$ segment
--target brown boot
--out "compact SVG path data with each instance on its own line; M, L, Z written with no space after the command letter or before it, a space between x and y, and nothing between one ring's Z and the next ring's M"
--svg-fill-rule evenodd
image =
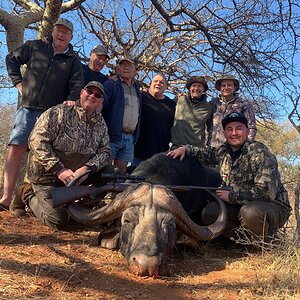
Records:
M25 216L25 200L29 197L33 196L34 194L30 184L28 183L23 183L19 188L15 196L14 196L10 205L10 211L15 215L20 217Z

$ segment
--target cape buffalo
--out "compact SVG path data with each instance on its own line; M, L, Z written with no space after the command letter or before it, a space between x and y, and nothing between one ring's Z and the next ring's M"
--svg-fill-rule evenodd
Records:
M216 222L208 226L200 226L192 221L172 191L165 186L143 182L129 187L124 191L118 194L115 199L105 206L94 210L90 210L75 204L69 205L68 210L71 217L80 223L89 224L102 224L113 220L120 219L120 228L117 235L114 231L111 239L102 234L101 246L109 248L120 248L128 263L131 271L138 275L147 275L155 277L159 275L168 275L167 260L175 245L178 231L193 239L200 240L210 240L221 234L225 226L226 220L224 203L217 199L221 209L219 217ZM218 176L210 182L207 178L213 178L215 173L193 160L187 159L182 162L175 160L163 154L159 154L143 163L131 175L145 175L147 181L158 182L165 184L197 184L206 185L219 181ZM192 209L199 209L207 200L209 192L200 193L201 200L197 199L197 195L193 192L190 204L197 203Z
M146 178L146 181L154 184L171 185L179 185L202 186L219 187L221 184L221 178L218 172L214 169L205 166L199 163L197 159L193 157L187 157L182 161L168 156L164 153L160 153L155 155L151 158L143 162L133 171L131 175ZM202 225L201 220L201 213L204 207L211 201L215 200L210 193L205 190L200 190L192 189L187 192L175 192L176 196L191 219L196 223Z

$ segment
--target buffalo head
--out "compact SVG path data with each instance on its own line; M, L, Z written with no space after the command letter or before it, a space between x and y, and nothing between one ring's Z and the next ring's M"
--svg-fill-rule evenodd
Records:
M80 223L89 224L102 224L119 218L121 223L120 230L112 243L104 243L100 244L111 248L119 246L121 252L125 257L131 271L138 275L147 275L155 277L159 275L168 275L167 258L172 252L176 242L177 230L194 239L201 240L210 240L221 234L225 225L225 208L222 201L218 199L221 209L220 216L216 222L208 226L200 226L194 223L188 216L171 190L161 185L154 185L147 183L140 183L129 187L124 191L118 194L115 199L105 206L95 210L91 210L81 207L76 204L69 205L68 210L71 217Z

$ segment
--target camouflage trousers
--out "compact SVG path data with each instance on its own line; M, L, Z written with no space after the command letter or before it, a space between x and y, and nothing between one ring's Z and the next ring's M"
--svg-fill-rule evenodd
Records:
M51 191L55 188L60 187L65 185L58 183L57 184L49 185L31 184L34 191L35 195L29 200L27 204L36 218L37 218L41 221L46 225L53 228L58 229L63 228L67 224L69 219L67 211L64 207L53 208L51 202Z

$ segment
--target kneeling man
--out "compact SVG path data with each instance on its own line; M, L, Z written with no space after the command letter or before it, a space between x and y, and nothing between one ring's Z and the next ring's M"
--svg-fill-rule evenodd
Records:
M228 223L223 235L229 237L234 236L233 229L242 226L253 233L255 237L266 239L265 238L274 234L276 230L283 226L288 219L291 209L288 198L288 195L281 181L276 158L263 143L252 141L248 141L247 137L249 133L248 125L246 117L242 113L236 112L232 112L225 117L222 121L226 142L219 147L215 148L211 147L204 149L197 148L190 145L182 146L175 150L167 153L174 158L179 157L183 159L186 154L197 157L202 163L215 164L219 164L219 168L221 176L225 185L231 187L231 191L223 190L217 190L216 195L225 202L227 208L228 218ZM210 224L217 218L219 210L217 204L210 202L203 211L202 217L204 224Z
M89 170L93 173L97 172L109 163L110 156L110 152L108 132L107 127L101 114L104 97L104 92L102 84L95 81L90 81L81 91L80 98L73 107L61 104L51 108L42 114L38 120L29 138L30 154L29 152L28 174L35 196L27 200L29 206L35 216L48 226L55 228L62 228L68 221L68 215L65 209L61 207L53 209L51 205L51 192L54 188L67 185L71 180ZM86 179L87 175L81 179Z

